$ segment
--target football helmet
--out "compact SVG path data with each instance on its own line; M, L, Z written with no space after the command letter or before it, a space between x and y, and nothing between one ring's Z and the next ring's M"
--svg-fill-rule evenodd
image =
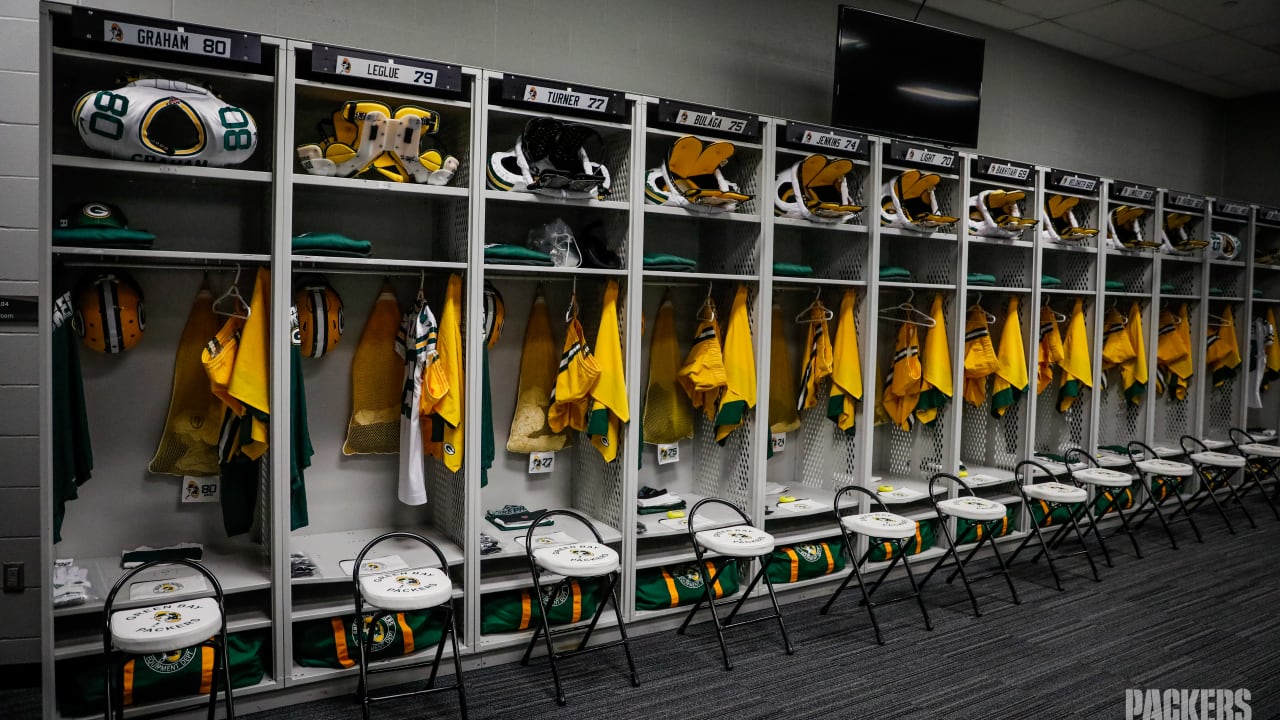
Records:
M566 199L603 199L610 194L611 178L607 166L591 160L587 147L603 152L603 140L597 132L587 125L565 122L549 117L533 117L527 123L511 151L491 153L487 168L487 183L490 188L509 191L528 192Z
M854 203L850 195L847 176L853 167L852 161L845 159L831 159L821 155L813 154L783 170L775 178L774 213L779 216L803 219L813 222L834 224L846 222L864 208Z
M646 177L646 199L653 203L681 207L693 212L706 213L734 212L740 203L750 200L753 196L741 192L739 186L725 178L721 171L735 152L734 144L726 141L716 141L705 145L696 137L688 135L679 138L673 143L662 166L650 170Z
M968 224L970 233L977 236L1001 239L1014 239L1020 237L1026 229L1035 225L1037 220L1022 217L1019 202L1025 198L1026 192L1019 190L1009 190L998 189L982 191L968 199Z
M883 185L880 212L882 225L924 232L932 232L945 225L949 225L958 221L958 217L942 215L934 191L942 179L939 175L912 169L903 172Z

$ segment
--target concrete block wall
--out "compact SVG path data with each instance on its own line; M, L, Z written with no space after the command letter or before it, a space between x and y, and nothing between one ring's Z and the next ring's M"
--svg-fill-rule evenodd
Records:
M40 454L39 417L42 356L37 325L0 325L0 562L22 562L25 567L23 592L0 594L0 665L40 661L40 616L42 575L41 536L43 514L40 498ZM38 2L31 0L5 0L0 3L0 131L0 149L5 159L0 165L0 296L39 296L39 123L40 119Z

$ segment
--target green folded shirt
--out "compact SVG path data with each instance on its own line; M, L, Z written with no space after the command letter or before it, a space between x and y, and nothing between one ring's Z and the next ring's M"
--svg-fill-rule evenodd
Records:
M696 261L691 259L676 255L665 253L647 253L643 255L643 267L651 269L657 269L659 265L664 269L683 268L687 268L691 270L696 267Z
M370 241L364 240L357 240L335 233L306 233L292 238L292 250L294 254L340 257L369 257L372 253L372 245Z
M895 266L886 266L879 269L879 275L880 279L893 280L910 280L912 276L911 272L903 267Z
M1212 296L1219 297L1225 295L1224 289L1216 287L1211 287L1209 290L1209 295Z
M1176 289L1173 283L1162 283L1160 286L1160 293L1165 294L1174 293Z
M1253 288L1252 294L1254 298L1261 298L1263 295L1261 288Z
M53 244L57 246L78 246L121 249L151 249L156 236L148 231L100 226L53 229L52 234Z
M811 266L791 263L773 263L773 271L775 275L791 277L810 277L813 273L813 269Z
M1122 281L1112 280L1106 280L1105 283L1105 289L1111 291L1120 291L1124 290L1124 284Z
M985 286L994 286L996 282L996 279L994 275L982 273L968 273L968 285Z
M549 266L553 264L549 254L540 252L523 246L510 244L491 244L485 246L484 251L485 261L497 264L535 266Z
M1061 285L1061 280L1055 277L1048 275L1042 275L1041 280L1042 287L1057 287Z

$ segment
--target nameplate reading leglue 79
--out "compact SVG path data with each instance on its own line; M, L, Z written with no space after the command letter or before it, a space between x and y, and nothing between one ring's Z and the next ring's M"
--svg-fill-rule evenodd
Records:
M111 12L77 7L72 9L73 34L81 38L107 43L170 52L256 63L261 62L261 39L259 35Z
M332 47L316 47L312 54L312 72L336 75L346 79L379 81L432 89L454 91L461 91L461 72L458 66L411 58L383 55Z

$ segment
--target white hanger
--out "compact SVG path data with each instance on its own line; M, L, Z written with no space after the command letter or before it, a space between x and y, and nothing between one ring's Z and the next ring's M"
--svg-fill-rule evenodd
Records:
M984 314L988 324L994 324L998 318L981 306L982 292L977 292L977 298L973 304L969 309L980 309Z
M235 277L225 292L214 301L212 308L215 314L223 316L239 318L247 320L251 315L252 309L239 292L238 285L241 269L237 263ZM218 308L222 303L229 299L234 300L236 304L235 308L230 311Z
M565 315L565 322L568 323L577 317L579 307L576 295L576 283L577 277L574 275L572 282L571 297Z
M818 289L812 302L796 316L795 321L800 324L807 324L832 320L834 316L834 312L822 305L821 300L821 289ZM812 318L808 317L811 310L817 307L822 308L823 312L821 318Z
M1228 322L1225 316L1216 315L1212 313L1208 314L1209 325L1215 327L1220 327L1235 324L1232 322Z
M1121 327L1128 326L1129 318L1119 307L1119 299L1117 298L1113 300L1111 309L1116 311L1121 316Z
M715 305L710 293L710 285L709 291L707 296L697 312L697 319L712 322L717 321L717 315Z
M914 290L910 290L907 300L894 307L883 309L880 315L880 319L895 322L915 325L932 329L936 324L932 317L914 307L911 302L914 296ZM917 317L921 319L906 318L891 314L895 311L902 311L913 317Z
M1066 322L1068 318L1063 314L1052 309L1050 306L1048 297L1046 299L1043 308L1049 310L1052 314L1055 321L1061 323Z

